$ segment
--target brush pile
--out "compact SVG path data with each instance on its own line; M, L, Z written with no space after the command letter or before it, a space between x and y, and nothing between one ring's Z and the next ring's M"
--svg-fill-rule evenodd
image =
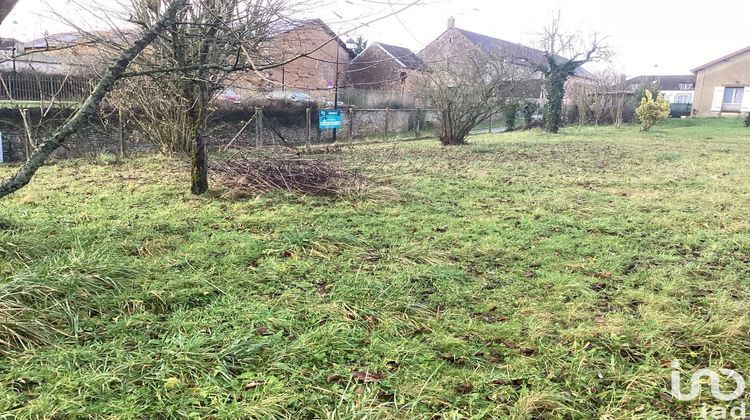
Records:
M211 167L213 176L221 185L231 190L231 195L237 198L255 196L271 190L285 190L292 193L298 193L317 196L341 196L364 185L364 178L356 173L342 168L329 160L302 158L295 155L289 157L235 158L216 163Z

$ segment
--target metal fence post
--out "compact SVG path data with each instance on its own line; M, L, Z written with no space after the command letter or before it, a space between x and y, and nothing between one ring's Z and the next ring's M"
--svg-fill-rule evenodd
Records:
M126 153L125 139L124 132L124 127L123 114L122 109L118 109L118 117L119 139L120 157L125 159Z
M385 141L388 141L389 137L389 120L390 108L386 108L385 113Z
M354 122L353 118L354 116L354 112L352 107L348 107L348 141L351 143L353 140L353 126Z
M415 125L416 131L416 139L419 139L421 135L420 130L421 132L420 121L420 110L417 106L416 111Z
M256 142L256 146L259 147L263 145L262 132L263 134L263 122L262 107L255 107L256 125L256 134L257 138Z
M306 146L309 150L310 147L311 137L311 110L308 106L306 109Z

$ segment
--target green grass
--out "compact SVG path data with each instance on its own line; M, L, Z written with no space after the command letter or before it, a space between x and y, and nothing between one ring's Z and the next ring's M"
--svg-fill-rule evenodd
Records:
M43 168L30 186L0 203L0 336L6 341L0 361L0 409L7 417L214 418L249 417L340 418L683 418L697 413L703 403L714 404L706 387L700 400L685 404L668 398L671 360L681 360L686 378L693 369L731 367L750 377L750 134L738 120L673 120L642 134L635 127L567 129L555 137L536 131L471 137L469 146L445 148L433 140L359 146L334 157L358 167L374 181L365 194L338 200L273 193L244 201L225 200L217 189L202 199L189 195L187 165L155 156L121 161L65 161Z

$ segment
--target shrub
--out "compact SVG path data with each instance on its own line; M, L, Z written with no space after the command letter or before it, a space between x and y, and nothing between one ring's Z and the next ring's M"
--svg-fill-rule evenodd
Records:
M563 121L565 125L568 125L579 121L579 109L578 105L572 104L574 105L568 105L564 108L563 113Z
M516 130L516 121L519 105L518 103L512 103L507 109L505 114L506 124L506 131L510 132Z
M534 116L538 113L539 109L539 104L535 101L526 101L523 106L521 111L522 113L524 124L524 129L531 129L534 125Z
M750 114L749 112L745 120L745 125L746 127L750 127Z
M670 109L668 101L661 95L654 96L649 90L645 90L644 96L641 100L640 105L636 110L636 114L642 126L642 131L647 131L652 127L669 117Z

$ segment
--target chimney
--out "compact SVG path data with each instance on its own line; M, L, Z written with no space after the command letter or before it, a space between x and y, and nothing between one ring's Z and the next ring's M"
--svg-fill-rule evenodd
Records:
M453 17L451 16L448 20L448 29L455 29L455 17Z

